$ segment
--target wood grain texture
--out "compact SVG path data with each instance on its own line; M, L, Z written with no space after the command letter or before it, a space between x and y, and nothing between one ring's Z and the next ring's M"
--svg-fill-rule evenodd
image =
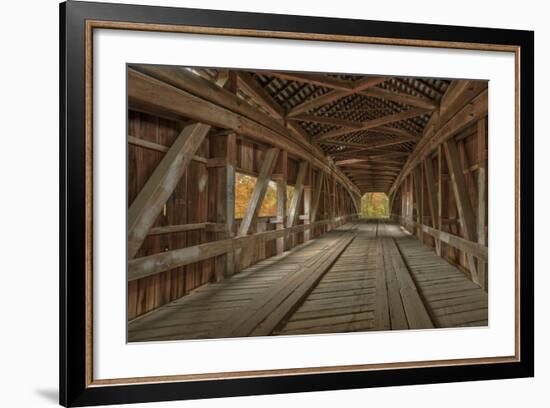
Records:
M348 224L280 255L262 261L223 281L209 284L187 296L143 317L130 322L130 341L148 341L253 336L333 333L372 330L394 330L487 325L487 294L470 280L459 270L436 255L430 248L414 238L405 234L394 224L374 221Z

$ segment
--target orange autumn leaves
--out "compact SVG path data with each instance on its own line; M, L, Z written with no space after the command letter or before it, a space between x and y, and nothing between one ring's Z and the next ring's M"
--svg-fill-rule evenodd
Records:
M235 218L242 218L245 214L256 183L256 177L251 176L240 173L236 173L235 184ZM262 205L259 212L259 216L276 216L277 210L277 192L276 183L271 181L268 186Z
M236 173L235 180L235 218L242 218L245 214L251 197L256 184L257 178L252 176L241 173ZM277 215L277 186L275 182L270 181L258 215L261 217L273 216L273 217ZM290 186L287 186L287 214L290 203L294 187Z

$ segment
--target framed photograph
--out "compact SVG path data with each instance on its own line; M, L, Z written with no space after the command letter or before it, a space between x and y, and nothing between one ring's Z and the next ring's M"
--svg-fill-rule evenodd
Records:
M60 317L60 404L78 406L523 377L534 376L533 263L534 182L533 157L534 33L524 31L68 1L61 4L60 141L61 224Z

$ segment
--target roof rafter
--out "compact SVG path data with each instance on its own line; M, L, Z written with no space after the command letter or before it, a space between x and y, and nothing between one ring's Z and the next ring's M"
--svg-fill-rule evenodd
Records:
M414 107L429 109L435 109L439 106L435 102L423 97L419 97L401 93L393 92L385 89L379 88L372 88L367 90L360 92L361 95L378 98L379 99L384 99Z
M388 115L364 122L359 130L366 130L373 129L392 123L398 122L420 116L421 116L432 111L424 108L414 108L401 112L395 113ZM330 131L316 138L316 141L319 141L333 138L358 131L356 129L352 130L344 128Z
M341 146L354 147L359 149L355 151L361 151L373 149L390 146L397 145L415 140L415 138L402 138L398 137L387 140L375 141L377 142L363 143L350 142L335 140L322 140L321 144Z
M311 84L328 88L346 91L353 89L354 85L352 81L343 80L338 78L329 76L324 74L308 73L279 72L278 72L269 72L266 74L287 80Z
M320 96L311 100L306 101L293 108L288 114L288 116L293 116L297 114L309 111L315 108L335 101L349 95L360 92L377 85L389 79L385 77L369 77L356 81L353 88L349 90L334 90Z

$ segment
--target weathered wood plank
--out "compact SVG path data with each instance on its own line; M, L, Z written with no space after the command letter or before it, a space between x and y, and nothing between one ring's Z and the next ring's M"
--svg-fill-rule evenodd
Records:
M311 222L315 222L317 218L317 214L319 206L322 187L323 185L323 180L325 176L323 172L319 171L317 175L317 178L314 190L314 195L312 204L311 209Z
M266 151L257 181L244 216L239 227L237 235L242 236L248 235L251 229L254 224L266 193L272 171L274 169L279 152L279 148L271 148Z
M391 328L393 330L404 330L409 328L406 316L402 299L400 294L398 281L392 263L391 259L393 255L388 251L389 247L382 242L382 248L384 260L384 269L386 281Z
M374 328L377 330L387 330L391 329L390 314L390 310L388 302L388 294L386 282L385 265L382 245L380 239L376 239L376 290L374 320Z
M413 171L412 176L413 181L414 201L416 205L416 219L417 225L421 225L423 222L423 213L422 190L422 178L420 174L420 168L416 167ZM422 242L423 233L421 228L416 229L416 233L421 241Z
M203 229L210 232L222 232L226 230L225 224L221 224L213 223L205 222L207 223L198 223L175 225L171 225L158 227L154 227L150 229L148 235L160 235L190 231L199 230Z
M248 104L244 103L238 99L233 91L229 89L225 89L199 76L184 68L166 66L140 65L138 71L184 91L208 101L260 123L272 130L279 133L288 135L288 132L281 123ZM129 78L134 79L129 72ZM236 75L230 75L232 79Z
M478 167L477 180L477 191L478 195L477 216L477 242L481 245L485 246L486 244L485 232L486 216L487 202L486 187L486 154L487 132L487 118L479 120L477 130L478 131L477 138ZM487 263L483 260L478 260L478 275L480 286L486 290L488 286L487 273Z
M276 230L284 230L286 223L287 193L288 163L288 156L286 151L282 151L279 156L279 160L277 172L280 176L276 178L277 190L277 221ZM276 242L276 248L277 254L281 254L284 252L286 245L286 240L285 236L279 237Z
M165 203L176 187L187 166L207 134L211 127L203 124L196 124L185 127L163 158L145 185L131 205L128 211L128 230L127 253L128 259L132 259L136 254Z
M333 247L311 261L306 262L299 271L295 272L279 282L266 293L261 293L247 308L236 313L233 319L229 319L213 331L212 337L239 337L253 335L269 335L289 313L294 310L331 266L356 235L348 233L339 238Z
M384 259L389 261L390 265L386 264L386 268L392 267L395 274L403 307L405 312L409 328L413 329L434 328L433 323L419 294L416 286L396 246L395 242L391 239L386 238L382 240L382 244L385 248L385 255Z
M287 228L293 226L297 218L298 212L298 208L302 195L304 188L304 182L309 163L305 161L300 162L300 163L294 191L291 199L291 203L289 208L287 222Z
M438 230L438 225L437 212L438 214L437 199L436 186L433 169L433 160L429 157L424 160L424 173L426 184L428 196L428 202L430 214L430 220L433 228ZM436 252L439 253L440 239L435 239Z
M443 144L444 148L451 180L450 179L459 216L459 221L465 237L468 241L477 241L475 218L471 202L468 193L458 154L456 143L453 139L449 139ZM472 257L468 257L468 262L473 281L479 284L479 279L476 266Z
M186 265L220 255L232 251L256 244L260 240L267 242L282 237L288 238L292 233L302 232L305 230L320 226L329 225L335 226L340 225L348 217L336 217L336 218L319 221L306 225L296 225L292 227L281 230L268 231L261 233L229 239L216 241L142 257L133 259L128 262L128 280L131 281L163 272L177 267Z

